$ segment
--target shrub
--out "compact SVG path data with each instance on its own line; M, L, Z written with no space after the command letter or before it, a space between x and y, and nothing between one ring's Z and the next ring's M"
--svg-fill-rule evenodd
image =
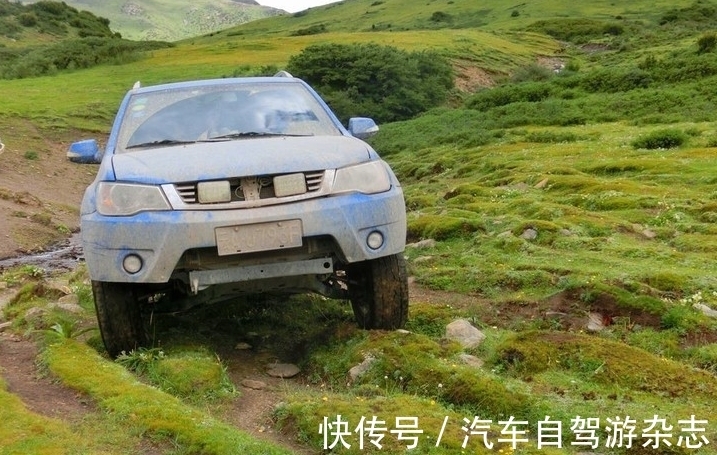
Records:
M698 46L698 54L708 53L713 51L717 45L717 35L714 33L710 33L703 35L699 38L697 42Z
M291 36L305 36L318 34L325 33L328 31L325 24L316 24L306 28L300 29L292 33L291 32Z
M32 27L36 25L37 25L37 17L34 13L30 12L31 13L24 13L18 16L18 20L22 26L27 27Z
M624 29L622 25L614 23L591 19L584 19L577 19L541 20L534 23L527 28L531 31L547 34L559 40L582 44L601 37L606 34L615 36L623 33Z
M288 71L312 84L323 96L342 120L346 121L349 117L369 115L379 122L391 122L410 118L444 102L453 86L453 74L451 66L445 58L433 52L406 52L393 47L373 44L323 44L306 47L301 53L290 58L287 67Z
M22 78L53 74L62 70L87 68L104 63L119 63L135 60L141 51L170 46L166 43L152 42L136 42L104 37L89 37L87 38L61 41L55 44L36 48L9 60L0 62L0 72L3 78Z
M435 11L431 16L430 20L437 23L440 22L449 22L452 20L452 16L450 14L440 11Z
M543 81L551 79L555 73L550 69L537 64L530 64L530 65L519 68L515 71L511 78L511 82Z
M619 70L605 68L587 73L577 79L579 87L588 92L605 92L610 93L623 92L641 88L645 88L649 87L653 80L651 73L644 70L638 69Z
M639 138L632 142L632 146L635 148L654 149L665 149L676 148L684 144L687 140L687 136L683 131L675 129L665 129L655 131L645 136Z
M466 107L470 109L485 110L492 108L520 102L536 102L544 100L551 96L554 88L550 84L544 83L536 82L534 83L512 84L480 91L466 101Z

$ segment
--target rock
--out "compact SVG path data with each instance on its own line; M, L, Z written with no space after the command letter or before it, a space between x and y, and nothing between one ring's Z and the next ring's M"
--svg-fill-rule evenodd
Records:
M559 233L564 236L572 236L573 234L573 232L571 230L562 228L564 229L562 229L559 230Z
M8 288L7 282L3 281L0 281L0 290L4 290Z
M243 342L239 342L235 347L236 350L248 350L252 349L252 347L249 343Z
M405 246L417 249L422 249L433 248L436 246L437 242L433 239L426 239L414 243L408 244Z
M58 303L65 304L79 305L79 296L76 294L66 294L58 299Z
M34 326L40 323L47 313L45 309L37 307L32 307L26 311L24 317L27 322Z
M644 229L641 233L643 237L644 237L651 240L656 238L657 236L657 234L653 231L649 229Z
M538 231L532 228L525 229L521 236L524 239L528 240L532 240L536 239L538 235Z
M695 303L692 307L700 311L706 316L713 318L717 318L717 310L715 310L704 304L699 303Z
M542 180L535 185L534 184L534 188L538 189L542 189L546 187L548 183L549 179L547 178L546 178Z
M432 261L431 260L434 258L431 256L419 256L412 261L417 264L419 263Z
M367 356L361 363L351 368L348 373L349 377L352 382L359 378L369 370L371 366L376 360L373 356Z
M2 332L6 329L12 326L12 321L8 321L6 322L0 323L0 332Z
M404 329L396 329L396 332L399 333L404 334L408 334L412 333L411 331Z
M587 330L591 331L596 332L603 330L605 326L603 322L604 319L602 314L593 312L594 313L589 313L588 317Z
M295 376L299 374L300 370L296 365L290 364L285 364L271 364L267 373L269 376L281 378L290 378Z
M241 382L241 384L243 387L255 390L262 390L266 388L267 384L261 381L246 379Z
M466 364L468 366L472 367L479 368L483 366L484 362L480 359L479 358L469 354L462 354L458 356L462 363Z
M58 309L69 312L75 314L80 314L83 312L83 308L79 304L73 303L62 303L58 302L52 303L48 305L48 308L53 309Z
M472 348L479 345L485 338L485 335L479 330L469 323L471 322L464 319L457 319L446 326L446 338L456 341L461 344L465 348Z

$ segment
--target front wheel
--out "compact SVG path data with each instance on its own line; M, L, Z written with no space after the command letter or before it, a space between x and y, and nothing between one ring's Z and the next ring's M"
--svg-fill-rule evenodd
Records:
M106 350L113 359L124 351L129 352L146 344L146 336L143 324L139 303L132 284L92 281L92 287L99 328Z
M405 325L407 319L409 298L406 265L405 259L402 254L388 256L350 265L347 269L348 287L348 294L357 323L363 329L387 329L391 330L401 328Z

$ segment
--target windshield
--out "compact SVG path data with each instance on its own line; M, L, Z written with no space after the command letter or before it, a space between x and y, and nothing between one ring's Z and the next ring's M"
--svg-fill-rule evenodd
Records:
M184 88L137 94L130 99L119 134L118 153L139 149L207 141L243 140L256 137L282 135L301 136L340 135L341 133L322 106L304 86L296 83L237 83L231 84Z

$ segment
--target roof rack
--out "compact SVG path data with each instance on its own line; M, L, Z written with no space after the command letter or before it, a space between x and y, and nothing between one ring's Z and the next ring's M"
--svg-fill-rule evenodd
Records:
M293 78L293 76L288 72L284 70L281 70L274 75L274 77L284 77Z

